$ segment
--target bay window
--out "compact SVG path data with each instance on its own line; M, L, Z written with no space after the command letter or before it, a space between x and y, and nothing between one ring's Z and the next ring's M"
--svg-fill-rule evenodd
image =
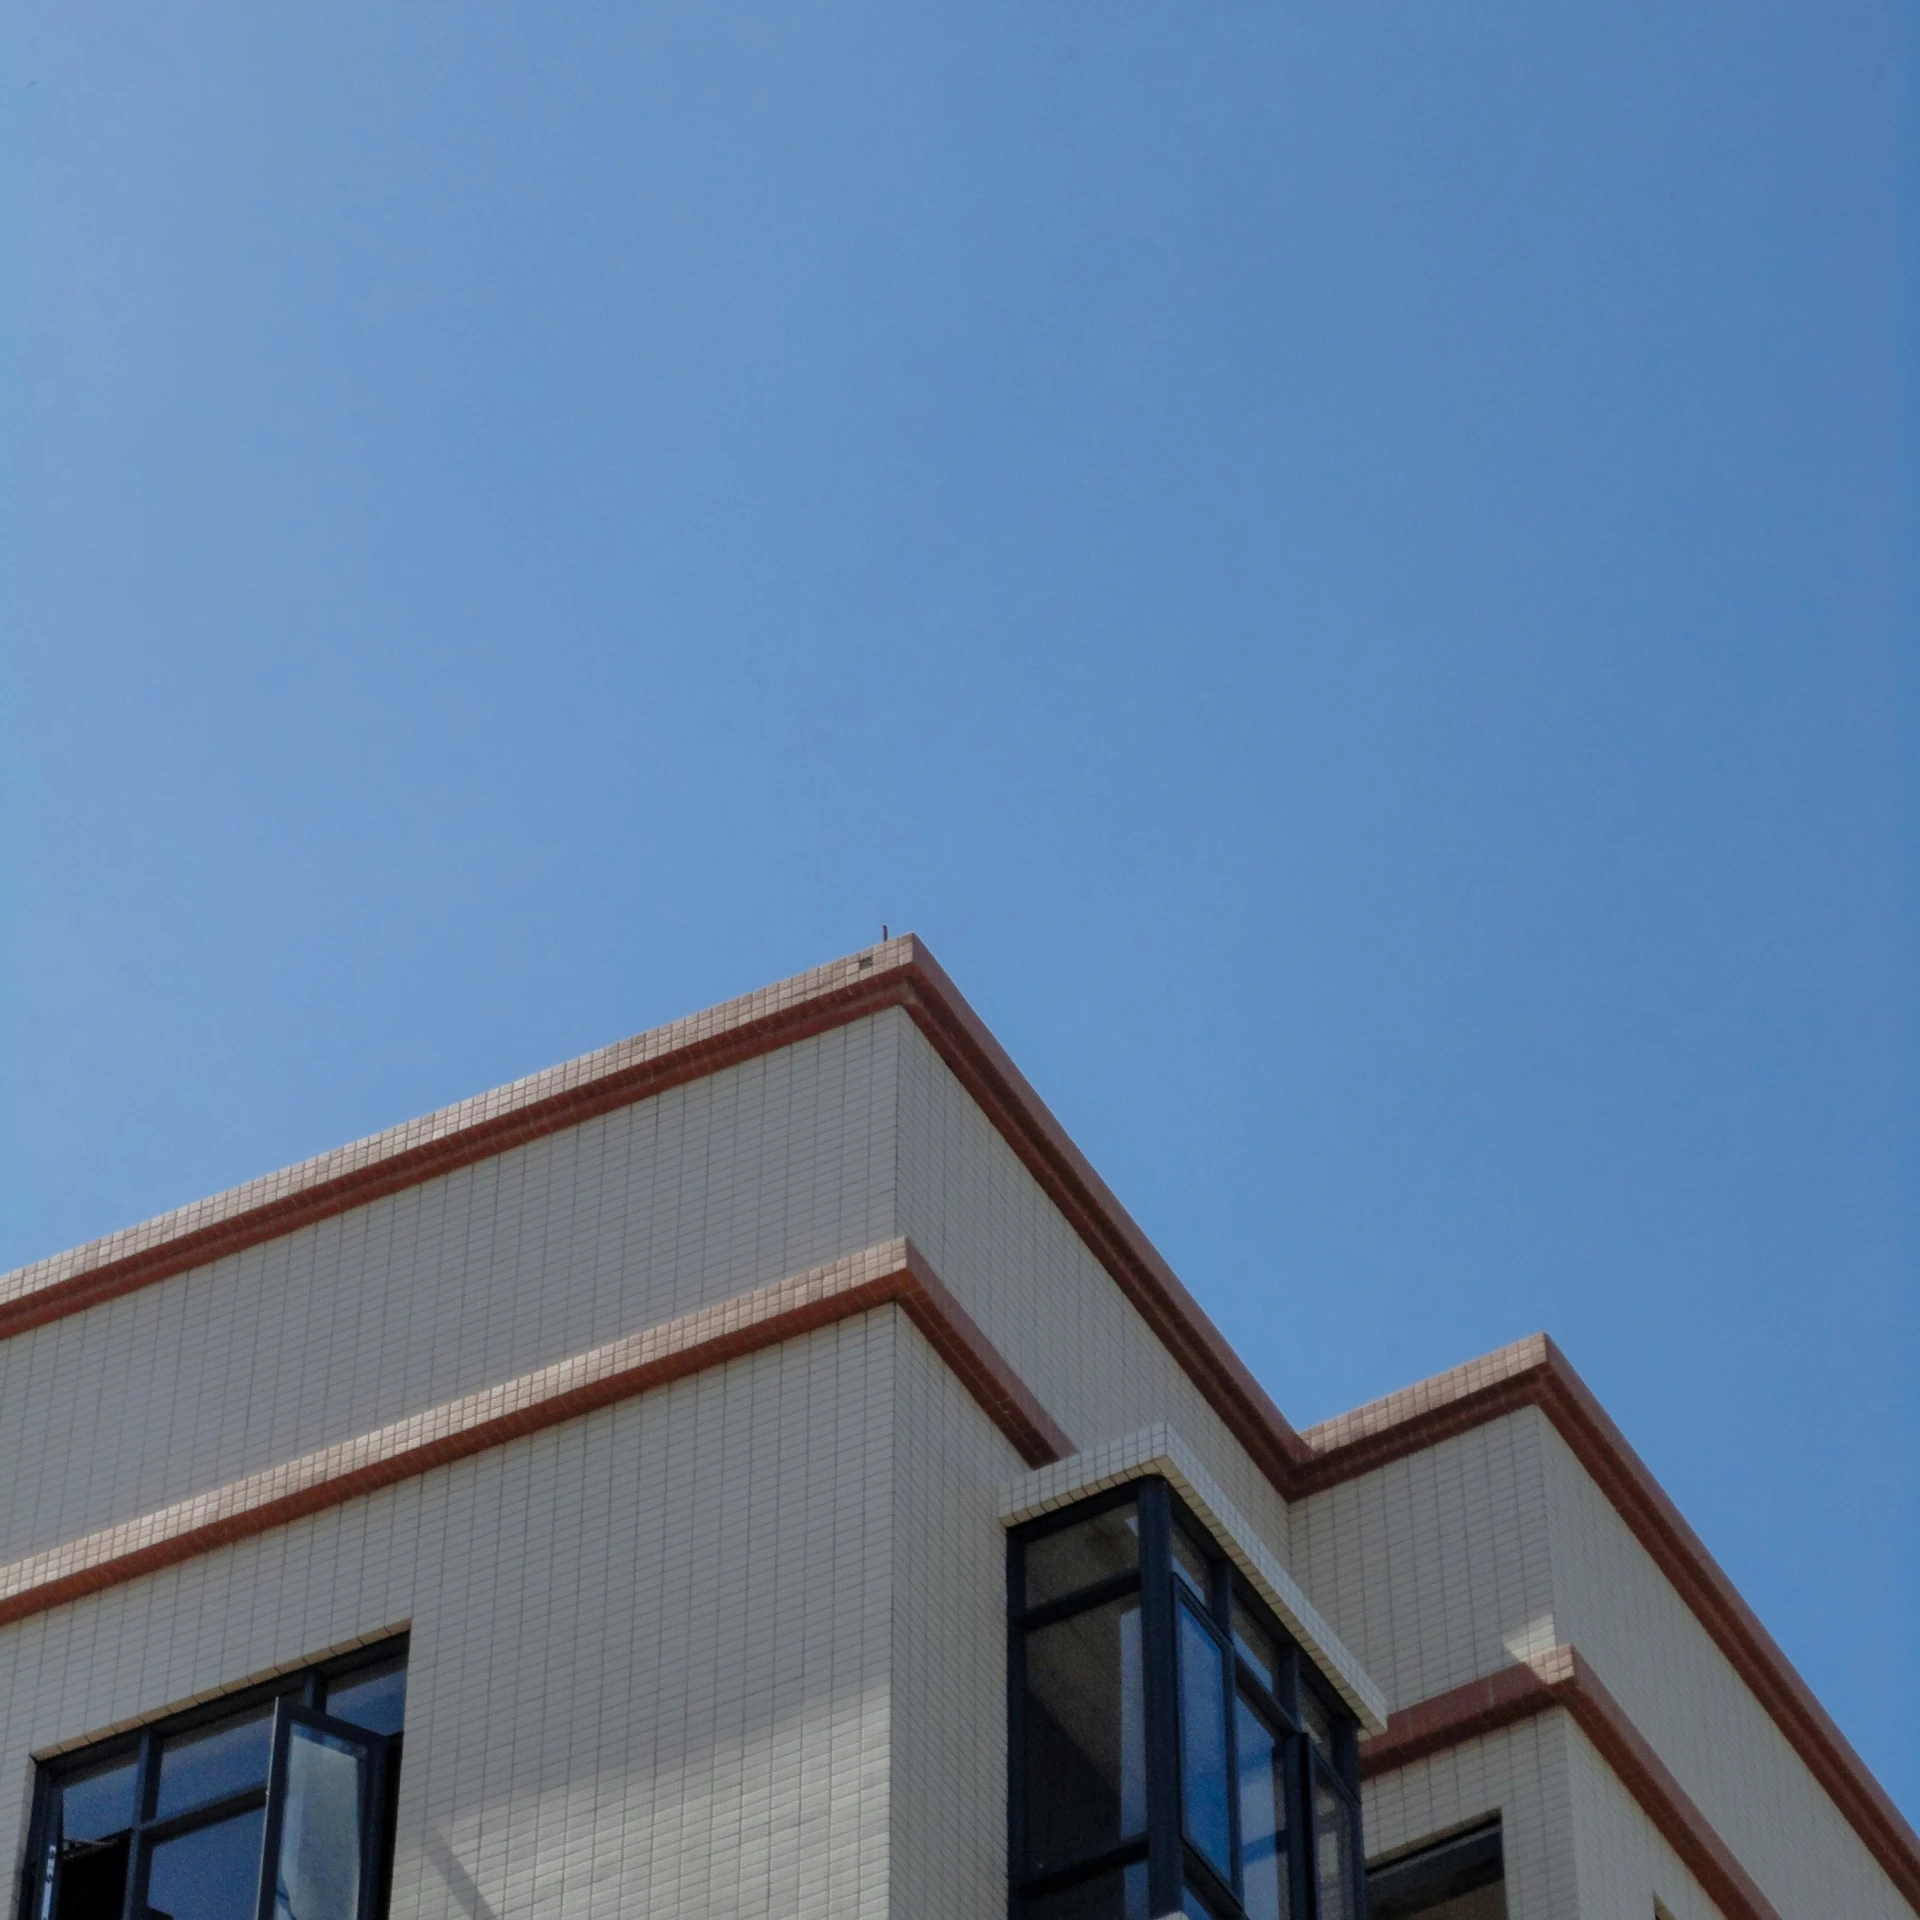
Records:
M1199 1920L1363 1920L1356 1725L1347 1709L1166 1482L1149 1478L1024 1525L1009 1537L1010 1875L1013 1920L1149 1920L1177 1912Z

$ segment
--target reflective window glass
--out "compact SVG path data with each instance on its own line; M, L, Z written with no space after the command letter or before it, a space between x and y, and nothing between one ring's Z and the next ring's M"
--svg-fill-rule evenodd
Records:
M324 1711L331 1717L388 1736L402 1731L406 1694L406 1665L402 1659L373 1668L359 1670L329 1683Z
M1314 1787L1315 1872L1318 1889L1318 1920L1357 1920L1358 1904L1355 1883L1353 1816L1347 1800L1321 1776L1316 1767Z
M1175 1526L1172 1536L1173 1563L1175 1573L1205 1607L1211 1604L1211 1568L1206 1557L1181 1528Z
M130 1756L65 1777L59 1788L61 1835L64 1843L98 1841L127 1829L133 1824L136 1759Z
M1144 1861L1094 1877L1048 1895L1028 1899L1022 1906L1026 1920L1148 1920L1147 1867Z
M1232 1877L1223 1652L1190 1607L1178 1608L1181 1781L1184 1824L1187 1838L1228 1881Z
M1025 1548L1025 1600L1028 1607L1038 1606L1139 1566L1138 1514L1136 1508L1130 1505L1113 1509L1028 1543Z
M277 1920L355 1920L359 1904L367 1752L362 1744L296 1721L289 1730L285 1790L274 1876L274 1912Z
M147 1920L254 1920L258 1891L264 1809L256 1809L161 1842L153 1847L148 1877Z
M1146 1773L1140 1601L1130 1594L1026 1634L1026 1690L1023 1770L1029 1870L1038 1873L1065 1867L1145 1831Z
M1290 1887L1287 1858L1286 1781L1283 1749L1261 1717L1243 1700L1236 1701L1236 1736L1244 1903L1249 1920L1287 1920L1290 1910Z
M1280 1671L1278 1649L1272 1636L1261 1626L1245 1603L1236 1596L1232 1611L1234 1645L1239 1655L1262 1685L1272 1692L1278 1689Z
M1324 1758L1332 1761L1334 1754L1332 1718L1328 1708L1318 1694L1303 1681L1300 1687L1300 1704L1302 1719L1308 1733Z
M163 1743L156 1817L163 1818L253 1787L265 1788L270 1753L272 1708L269 1703L225 1721L175 1736Z

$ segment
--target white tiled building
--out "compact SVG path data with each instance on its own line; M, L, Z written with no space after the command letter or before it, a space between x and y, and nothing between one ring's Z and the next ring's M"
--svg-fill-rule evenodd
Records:
M927 954L905 938L0 1279L0 1804L11 1823L16 1910L37 1920L585 1916L932 1916L1139 1920L1168 1911L1333 1920L1359 1908L1345 1794L1359 1783L1375 1917L1866 1920L1920 1913L1920 1844L1551 1343L1531 1341L1302 1434L1290 1429Z

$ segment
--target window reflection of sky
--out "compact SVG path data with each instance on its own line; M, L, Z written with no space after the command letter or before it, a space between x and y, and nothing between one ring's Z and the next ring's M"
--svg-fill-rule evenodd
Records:
M252 1920L256 1904L264 1812L257 1809L162 1842L153 1848L146 1905L156 1920Z

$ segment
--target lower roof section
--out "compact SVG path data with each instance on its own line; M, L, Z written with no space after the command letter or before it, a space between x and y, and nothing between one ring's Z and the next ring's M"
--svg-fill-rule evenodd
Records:
M1920 1841L1563 1355L1541 1335L1301 1434L1292 1428L921 943L908 935L0 1277L0 1339L8 1338L607 1113L892 1007L904 1010L1274 1487L1288 1500L1312 1494L1528 1405L1541 1408L1908 1900L1920 1908ZM494 1414L469 1406L446 1432L410 1437L392 1428L347 1444L372 1451L322 1466L317 1455L0 1569L0 1619L19 1616L36 1594L83 1592L211 1545L324 1503L322 1489L385 1484L424 1448L474 1449L495 1419L540 1424L636 1390L660 1367L687 1366L709 1336L683 1329L684 1349L648 1360L601 1358L606 1376L538 1390L532 1403ZM1029 1461L1058 1457L1069 1445L948 1296L941 1306L926 1273L904 1254L894 1273L834 1286L799 1312L860 1311L859 1289L884 1286L918 1320ZM772 1328L787 1309L771 1309L759 1326Z

